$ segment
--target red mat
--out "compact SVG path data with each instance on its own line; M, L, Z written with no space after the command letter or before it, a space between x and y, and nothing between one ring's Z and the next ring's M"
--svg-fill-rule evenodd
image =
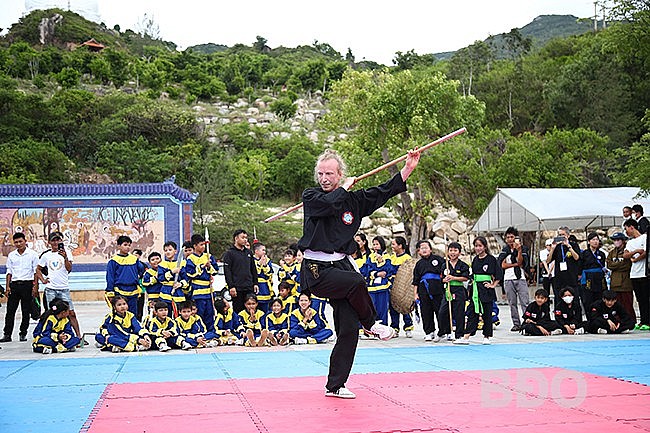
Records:
M518 433L532 428L566 433L599 432L647 432L650 425L650 387L638 384L560 369L549 368L487 371L370 374L353 376L347 386L358 395L353 401L324 397L324 378L319 377L152 383L112 384L107 390L87 424L89 432L204 431L243 432L289 432L304 427L315 432L480 432L493 431Z

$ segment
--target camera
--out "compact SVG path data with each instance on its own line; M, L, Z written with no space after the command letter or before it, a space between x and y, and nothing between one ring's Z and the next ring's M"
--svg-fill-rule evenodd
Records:
M63 251L64 249L64 244L62 243L58 243L58 249L59 251Z
M566 237L562 236L558 236L554 238L554 243L562 243L566 241Z

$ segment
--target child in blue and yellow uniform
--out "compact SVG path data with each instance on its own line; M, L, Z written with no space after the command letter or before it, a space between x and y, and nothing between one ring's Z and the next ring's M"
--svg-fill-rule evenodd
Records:
M191 348L191 345L185 341L184 337L180 335L180 332L175 321L168 317L168 308L164 301L156 301L154 305L155 316L148 321L147 326L149 333L153 339L153 344L159 351L164 352L174 348L181 348L185 350Z
M282 345L283 346L289 344L289 325L290 319L289 315L283 312L283 308L282 299L276 298L271 301L270 307L271 311L263 319L263 328L268 330L268 340L272 346Z
M148 350L152 343L146 329L141 327L134 314L128 310L128 305L126 299L120 295L116 295L111 298L112 310L106 317L95 337L98 346L103 350L112 350L113 352L128 351L126 352Z
M304 292L300 294L298 301L299 308L293 311L290 317L289 334L293 339L295 344L311 344L322 343L332 336L333 332L311 306L311 299L308 293Z
M394 279L397 272L402 264L411 259L411 255L409 253L409 248L405 238L401 236L397 236L391 243L391 247L393 252L390 257L390 261L394 271L390 277L390 284L389 293L392 288L394 283ZM395 338L399 335L400 314L393 308L389 300L389 313L391 325L395 332ZM412 338L414 326L412 318L410 314L402 314L404 324L403 327L406 338Z
M51 307L41 316L37 325L33 333L34 340L32 345L33 351L45 354L57 353L69 351L75 351L75 347L82 341L76 336L68 318L69 314L69 307L66 301L56 299L51 303Z
M215 331L215 312L213 302L211 282L212 276L217 274L218 269L218 265L216 261L210 254L206 253L206 240L201 234L194 234L191 238L194 251L187 259L185 267L186 276L188 277L190 282L191 298L196 304L198 310L198 314L202 319L205 324L208 331Z
M245 300L245 309L239 313L240 322L245 331L246 345L252 347L260 347L265 345L268 335L268 330L263 327L262 319L263 319L265 313L258 309L258 302L255 294L247 294Z
M226 344L231 345L235 344L239 345L243 345L244 330L241 324L239 316L232 308L229 302L222 298L217 298L214 303L215 308L217 312L216 319L216 332L219 336L222 344Z
M159 300L162 287L162 284L158 280L158 269L162 259L161 253L153 252L148 257L148 261L150 266L145 272L142 279L142 283L146 291L148 301L152 301L155 302Z
M285 281L291 286L291 294L296 297L300 291L300 263L297 262L296 258L297 252L290 248L285 251L283 261L278 272L278 281L282 282Z
M210 332L206 332L205 327L199 315L193 314L192 301L185 301L178 306L179 311L179 315L175 320L179 330L180 334L189 345L181 345L184 350L192 348L211 347L215 347L219 345L220 341L216 333Z
M297 308L297 304L298 302L297 297L291 294L291 284L287 281L283 281L278 284L279 299L281 300L283 307L283 312L289 315Z
M257 281L258 289L257 297L259 305L259 309L265 313L269 311L269 303L274 295L272 286L273 276L272 263L266 253L266 246L258 242L253 245L253 250L255 263L257 274Z
M177 247L176 243L172 241L168 241L163 245L164 259L158 264L158 274L157 278L161 285L160 299L165 302L168 307L168 315L171 317L176 317L178 312L178 305L186 300L183 288L188 286L184 268L185 260L181 259L180 267L177 258Z
M130 237L122 235L117 238L117 247L118 253L111 258L107 264L106 277L107 284L106 289L107 302L112 297L116 295L122 295L127 303L129 312L137 315L137 307L140 290L138 283L145 270L143 263L134 255L130 254L131 246L132 242Z
M380 236L373 238L372 245L373 253L369 254L368 264L369 268L367 284L369 293L375 307L377 314L377 318L383 325L388 325L388 314L390 299L389 287L391 286L391 282L390 278L394 275L394 268L391 263L389 255L385 253L385 240Z

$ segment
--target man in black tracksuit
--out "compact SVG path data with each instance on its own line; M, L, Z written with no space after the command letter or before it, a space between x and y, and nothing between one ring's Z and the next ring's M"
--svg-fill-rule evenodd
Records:
M420 151L409 151L405 167L387 182L376 187L352 192L348 191L358 180L353 177L345 178L345 163L335 151L327 150L318 159L315 170L315 175L320 187L310 188L303 192L304 214L303 235L297 245L305 253L301 269L301 289L322 298L328 298L332 307L337 340L330 357L330 366L325 396L342 398L355 398L354 394L345 387L353 363L358 341L358 325L360 321L366 332L385 340L390 339L395 332L391 328L376 322L376 312L368 292L365 280L356 267L353 260L349 255L356 251L357 246L354 237L360 226L362 218L371 214L394 196L406 191L406 180L419 162Z
M251 293L257 293L258 289L257 283L257 272L252 252L246 246L248 239L248 235L246 231L239 229L234 232L233 237L234 244L225 252L223 257L224 267L224 274L227 286L230 292L232 299L233 310L238 313L244 309L245 296Z

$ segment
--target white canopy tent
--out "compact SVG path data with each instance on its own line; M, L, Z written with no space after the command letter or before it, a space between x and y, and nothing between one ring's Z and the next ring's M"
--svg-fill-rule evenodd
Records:
M640 203L646 212L650 214L650 201L648 197L638 198L641 189L633 187L614 187L616 188L550 189L506 188L499 189L486 209L471 230L475 232L504 232L510 225L521 231L555 230L561 226L566 226L573 230L582 230L587 231L591 228L604 228L622 225L622 207Z

